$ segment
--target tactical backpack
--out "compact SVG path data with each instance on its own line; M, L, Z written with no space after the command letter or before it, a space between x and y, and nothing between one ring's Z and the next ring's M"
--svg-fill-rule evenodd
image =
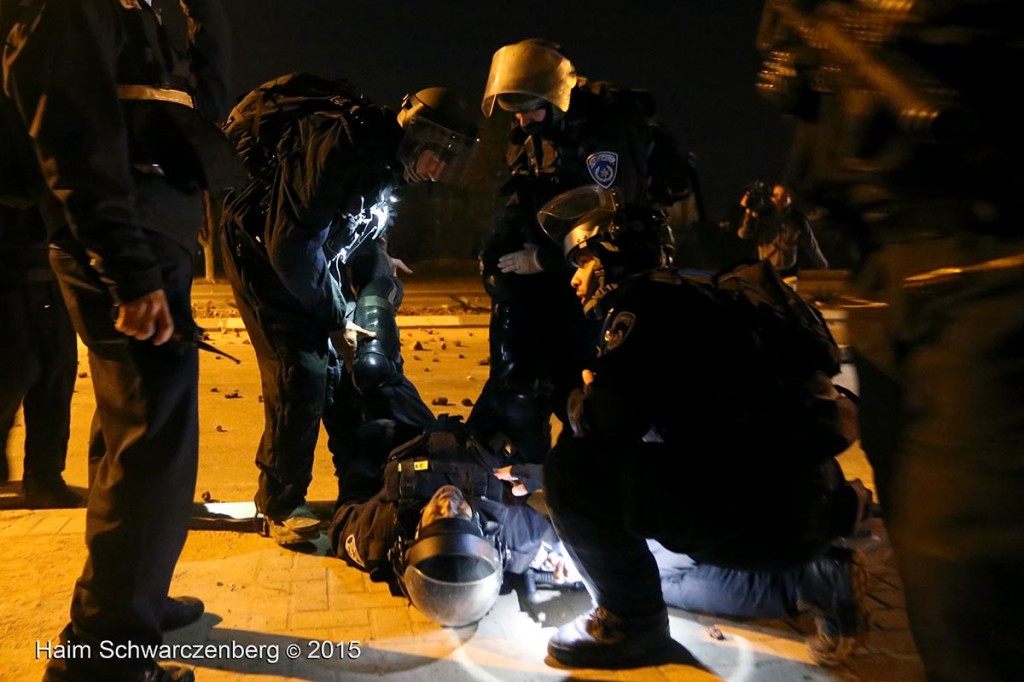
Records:
M821 312L798 295L768 262L748 259L711 277L710 284L718 300L725 305L755 333L759 344L758 363L762 370L761 380L773 386L776 398L774 405L764 407L778 412L777 422L786 435L795 439L797 449L817 459L825 459L840 454L859 437L857 421L855 395L831 383L841 368L840 350Z
M585 81L584 85L588 90L602 99L606 103L625 111L643 132L631 144L635 166L645 169L648 179L649 200L664 207L686 198L697 190L697 180L692 155L683 152L674 136L657 121L657 105L653 94L646 90L619 88L606 81Z
M267 82L243 96L229 114L223 128L251 175L270 182L278 162L278 143L287 125L311 113L344 114L369 103L352 83L344 79L330 79L306 73L290 73Z
M425 428L421 434L392 450L385 467L384 480L385 499L389 501L414 503L428 500L439 487L448 484L455 485L468 495L502 501L507 486L493 475L493 469L499 464L496 458L473 437L468 426L457 416L441 414L436 423Z

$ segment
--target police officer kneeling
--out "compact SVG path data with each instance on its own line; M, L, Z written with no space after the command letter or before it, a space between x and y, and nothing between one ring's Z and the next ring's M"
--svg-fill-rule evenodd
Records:
M800 405L827 408L840 405L828 371L798 355L787 365L768 351L777 346L744 311L744 300L711 280L692 278L669 266L672 243L671 232L656 213L619 205L613 193L595 186L564 193L542 208L539 217L547 235L562 245L577 270L571 282L587 313L605 319L596 357L584 378L587 387L570 398L569 413L575 437L559 442L544 463L544 487L554 526L596 603L595 609L560 628L548 644L548 654L561 664L577 667L627 667L663 661L672 643L658 568L646 541L648 537L705 565L764 572L793 570L822 555L852 517L841 472L834 457L850 444L842 419L822 420ZM847 646L840 631L834 641L821 642L822 647ZM774 282L782 282L769 266L754 264ZM826 346L835 344L822 324L818 327Z

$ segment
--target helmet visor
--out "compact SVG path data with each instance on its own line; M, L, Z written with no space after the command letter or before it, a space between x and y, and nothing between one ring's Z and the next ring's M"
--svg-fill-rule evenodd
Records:
M406 127L404 136L398 150L398 157L405 170L406 178L412 181L424 180L457 184L461 181L470 158L470 151L477 139L452 130L420 116L410 121Z
M563 247L563 251L569 261L574 264L581 249L585 247L588 240L594 237L613 222L617 208L617 202L613 191L596 185L591 185L574 189L554 197L539 210L537 218L542 229L548 237Z
M498 596L502 581L502 561L494 545L488 539L465 533L432 536L414 543L406 553L407 565L402 577L404 590L416 608L433 620L443 625L457 627L476 623L492 608Z
M568 109L572 89L577 83L576 71L571 62L556 50L537 43L523 42L501 47L493 56L482 104L482 110L486 116L491 116L497 98L502 95L516 95L505 104L519 110L537 100L545 101L564 112Z

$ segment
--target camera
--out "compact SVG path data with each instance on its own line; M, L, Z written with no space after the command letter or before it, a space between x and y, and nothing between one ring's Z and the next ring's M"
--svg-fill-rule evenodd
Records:
M745 206L748 212L760 215L765 215L774 211L773 188L770 184L764 181L757 181L752 185L751 189L747 192Z

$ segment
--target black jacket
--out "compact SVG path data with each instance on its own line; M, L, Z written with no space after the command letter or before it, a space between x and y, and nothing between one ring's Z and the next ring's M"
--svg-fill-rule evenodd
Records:
M235 222L265 247L265 255L286 291L298 301L304 311L321 327L330 330L344 327L346 299L352 296L345 290L348 277L343 271L350 259L343 255L357 237L350 230L351 219L385 197L398 178L393 168L401 132L394 113L386 108L370 104L353 108L307 113L287 122L274 144L277 161L270 182L251 176L246 187L227 195L224 220ZM362 250L383 252L383 243L368 243Z
M72 236L87 250L118 300L128 301L161 288L162 279L142 230L164 233L192 251L203 216L198 194L212 172L202 158L216 140L216 123L225 111L223 62L227 49L227 24L218 0L190 0L184 3L189 15L191 42L187 61L173 60L155 12L144 2L54 0L45 4L37 25L25 41L5 47L4 61L10 94L32 135L48 187L62 201ZM124 85L187 93L195 107L149 99L125 98Z

